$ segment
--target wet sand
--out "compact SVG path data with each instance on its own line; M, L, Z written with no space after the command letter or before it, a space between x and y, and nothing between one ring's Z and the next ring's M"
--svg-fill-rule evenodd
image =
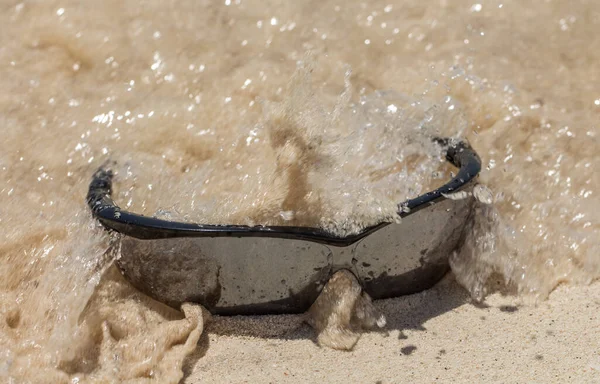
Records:
M144 382L179 383L184 358L191 353L185 373L189 382L272 381L351 381L478 382L598 382L598 284L587 286L600 278L600 138L600 4L597 0L545 1L392 0L363 2L244 0L166 2L162 0L89 2L65 0L37 2L0 1L0 318L0 381L23 383ZM433 133L466 137L483 159L481 181L494 192L494 207L482 209L460 254L452 257L454 273L461 285L449 282L419 295L377 303L388 318L389 335L365 334L354 351L346 353L317 348L306 325L297 329L298 317L218 319L201 338L204 317L196 306L180 311L163 307L129 286L112 266L111 239L91 218L84 199L91 175L105 160L115 160L122 166L114 195L123 207L145 214L180 214L215 222L243 221L256 204L269 219L284 217L292 179L277 177L277 164L288 166L308 157L283 144L279 159L275 142L263 101L301 117L282 119L301 134L324 142L355 129L373 129L362 137L384 160L365 151L354 162L359 169L368 161L373 170L393 168L399 150L393 138L405 129L427 127ZM327 113L345 93L349 79L352 104L376 95L377 113L357 107L334 124ZM299 85L296 96L285 91L308 50L316 57L311 92ZM496 273L515 290L507 297L492 295L484 302L489 308L465 304L470 296L483 298L486 281ZM357 196L335 195L338 179L323 178L330 199L354 214ZM409 105L432 106L411 122L385 111L406 112ZM412 187L411 174L392 175L378 186ZM367 202L360 209L381 207ZM393 91L381 98L377 91Z
M184 383L302 383L311 382L334 383L594 383L600 382L600 283L584 287L560 287L544 302L535 307L521 305L514 295L491 294L484 306L472 304L465 292L450 276L434 288L416 295L377 302L377 306L387 314L388 323L384 332L364 334L352 352L342 352L316 347L312 330L305 325L299 325L296 316L253 318L215 318L184 370L188 373Z

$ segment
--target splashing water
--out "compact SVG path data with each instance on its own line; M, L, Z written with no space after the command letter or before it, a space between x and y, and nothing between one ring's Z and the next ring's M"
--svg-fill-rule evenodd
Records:
M337 235L347 235L383 221L399 221L398 207L401 202L433 189L451 178L440 148L432 139L442 132L440 125L449 118L448 111L431 102L417 100L393 91L379 91L362 97L355 103L351 102L351 70L346 67L343 90L328 109L328 101L312 88L311 75L317 63L309 54L305 61L299 62L298 68L287 86L281 102L262 100L263 118L252 127L243 149L214 156L212 161L186 173L180 181L174 181L180 171L165 164L160 174L173 174L168 185L152 186L155 203L144 201L142 208L135 204L147 188L136 188L141 168L135 172L125 169L121 171L120 188L127 190L121 196L121 200L142 212L169 218L214 224L287 225L322 227ZM157 208L156 202L167 200L175 209ZM232 169L230 160L240 156L239 150L245 158ZM242 141L248 132L239 137L231 137L232 146ZM198 180L204 180L198 196ZM464 129L464 123L456 128Z
M115 197L124 208L145 214L215 223L316 224L340 234L353 232L373 221L394 220L396 203L446 181L450 175L428 138L434 135L467 137L482 159L481 187L472 191L478 202L462 249L450 257L455 276L479 301L486 296L488 279L498 274L524 294L543 299L560 283L587 283L600 276L600 225L598 125L600 41L598 3L587 1L531 3L509 0L476 6L464 0L431 4L420 1L327 2L178 2L176 6L151 0L142 9L136 1L108 2L100 8L67 0L5 5L0 16L0 210L0 373L2 381L33 382L180 381L183 358L194 349L207 315L187 304L179 312L150 300L129 286L111 263L118 254L113 240L90 218L83 201L89 178L98 165L110 157L120 164ZM303 194L289 187L296 180L302 180ZM303 56L307 49L314 53L315 64Z

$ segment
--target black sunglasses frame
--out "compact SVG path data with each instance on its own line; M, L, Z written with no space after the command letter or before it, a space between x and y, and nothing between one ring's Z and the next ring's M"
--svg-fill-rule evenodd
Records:
M287 226L254 226L197 224L164 220L128 212L120 208L112 199L112 182L114 174L111 169L104 166L96 171L90 184L86 202L94 215L105 228L139 239L159 239L183 237L265 237L304 240L334 246L343 247L351 245L372 233L390 224L386 222L369 227L359 233L339 238L320 228ZM481 169L481 161L475 151L463 140L449 146L446 155L447 160L459 169L457 175L449 182L437 189L407 201L399 205L399 214L401 218L411 215L428 206L443 200L449 195L458 191L477 177ZM436 139L442 145L449 145L449 139Z
M169 221L128 212L120 208L111 198L113 173L106 164L96 171L89 187L87 202L93 214L105 228L121 235L120 255L117 264L127 279L136 287L157 300L176 308L185 301L200 302L215 314L230 315L250 315L304 312L313 303L331 274L340 269L348 269L358 278L365 291L375 300L419 292L432 286L448 272L448 254L461 245L464 229L471 215L472 197L455 201L447 196L473 187L481 168L481 160L467 142L435 139L446 151L446 159L459 169L455 177L439 188L398 205L399 214L404 220L399 224L383 222L349 236L338 237L319 228L284 226L209 225ZM364 247L371 249L365 256Z

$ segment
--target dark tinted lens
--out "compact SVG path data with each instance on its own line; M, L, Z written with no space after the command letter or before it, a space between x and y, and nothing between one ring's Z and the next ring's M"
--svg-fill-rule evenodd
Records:
M342 268L350 269L362 282L366 291L375 299L414 293L433 286L448 270L448 256L459 244L472 201L471 197L461 200L443 200L403 219L401 224L390 224L348 247L327 246L308 241L260 237L184 238L152 240L140 240L127 237L123 239L119 264L128 279L139 289L160 301L175 307L186 301L201 303L217 314L253 314L301 312L307 310L314 301L332 273Z
M332 255L328 247L312 242L285 239L245 237L241 238L185 238L150 240L141 240L125 237L122 242L121 256L119 263L127 278L139 289L160 301L175 307L186 301L197 302L207 306L213 313L228 314L248 314L301 312L307 310L314 301L330 275Z
M401 224L391 224L368 236L359 242L354 252L354 272L363 283L365 290L375 299L386 298L418 292L431 287L448 271L448 256L459 245L465 223L468 218L473 197L460 200L445 200L425 208L402 219Z

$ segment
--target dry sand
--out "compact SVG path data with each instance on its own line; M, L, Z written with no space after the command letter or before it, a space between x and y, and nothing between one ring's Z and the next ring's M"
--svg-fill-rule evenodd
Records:
M388 322L384 332L365 334L352 352L342 352L316 347L313 331L299 322L298 316L214 318L200 342L197 351L188 359L186 383L351 383L600 383L600 283L584 287L560 287L552 293L550 299L535 306L521 304L515 296L498 293L489 296L485 306L472 304L463 289L450 276L432 289L415 295L377 302L377 306L387 314Z

